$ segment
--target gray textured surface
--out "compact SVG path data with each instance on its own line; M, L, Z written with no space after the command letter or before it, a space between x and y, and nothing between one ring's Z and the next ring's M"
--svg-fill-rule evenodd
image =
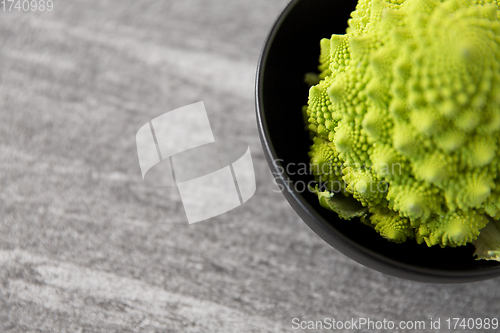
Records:
M169 0L165 1L56 1L52 13L0 13L0 332L292 332L292 317L315 321L328 316L343 320L365 316L374 320L426 320L430 318L500 316L500 279L461 285L429 285L396 279L362 267L328 246L303 224L279 193L275 193L257 136L254 115L253 90L254 73L261 45L274 18L286 1ZM216 137L238 138L250 143L258 179L258 192L247 204L225 215L194 225L187 224L177 192L152 187L142 182L134 142L137 129L154 116L200 100L205 102Z

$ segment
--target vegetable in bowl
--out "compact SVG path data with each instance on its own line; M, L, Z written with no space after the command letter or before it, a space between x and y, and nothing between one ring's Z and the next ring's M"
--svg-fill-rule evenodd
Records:
M356 10L351 14L346 33L321 40L321 49L318 82L311 87L304 112L313 141L309 154L313 173L320 186L312 189L317 195L322 206L336 212L344 219L358 217L388 240L399 243L412 239L429 246L454 247L474 243L477 259L500 260L500 134L500 1L443 0L359 0Z

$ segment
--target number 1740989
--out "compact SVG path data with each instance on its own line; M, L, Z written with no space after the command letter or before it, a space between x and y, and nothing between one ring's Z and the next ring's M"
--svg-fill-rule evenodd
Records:
M0 0L0 10L7 11L42 11L40 12L47 11L52 11L54 5L52 0Z

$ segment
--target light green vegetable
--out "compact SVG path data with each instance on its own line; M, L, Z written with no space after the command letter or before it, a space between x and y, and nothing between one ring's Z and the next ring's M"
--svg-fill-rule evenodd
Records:
M500 135L500 0L359 0L356 10L351 15L346 33L321 40L319 83L311 87L305 115L314 143L309 151L313 173L326 191L314 190L323 206L338 212L339 208L332 201L348 196L357 200L365 210L356 211L356 216L362 215L384 237L397 243L410 238L430 246L462 246L474 241L478 258L500 260L500 223L495 221L500 217L500 152L498 148Z

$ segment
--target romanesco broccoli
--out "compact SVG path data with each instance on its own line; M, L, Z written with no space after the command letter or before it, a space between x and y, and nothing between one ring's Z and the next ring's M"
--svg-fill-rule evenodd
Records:
M333 199L354 198L360 209L349 206L349 211L340 215L344 218L360 216L385 238L400 243L410 238L430 246L460 246L474 242L478 258L500 260L500 188L500 152L498 148L500 137L500 0L359 0L356 10L351 15L346 33L320 41L319 82L310 88L308 103L304 114L314 141L309 152L313 173L323 190L313 189L323 206L338 212L342 210Z

